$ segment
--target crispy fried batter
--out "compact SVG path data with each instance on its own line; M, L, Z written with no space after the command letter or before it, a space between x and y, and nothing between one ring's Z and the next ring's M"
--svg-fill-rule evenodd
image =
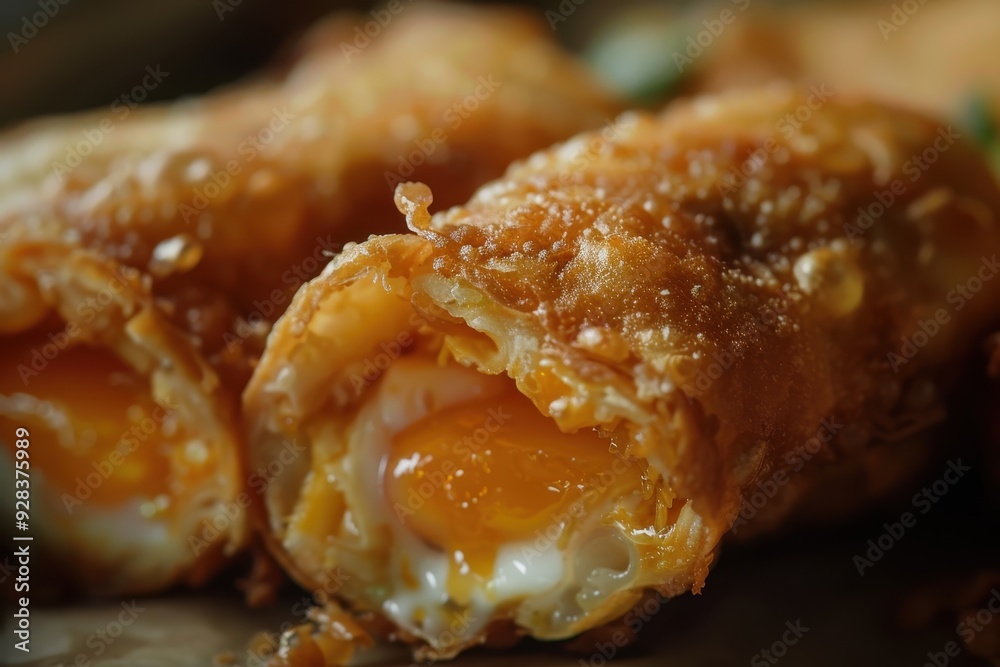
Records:
M355 17L342 16L317 27L301 46L302 57L279 79L257 81L202 98L132 111L123 118L121 110L37 122L0 137L3 179L0 183L0 225L26 227L40 238L63 238L153 275L155 292L174 321L197 336L208 354L222 354L251 336L258 342L262 334L236 319L273 321L302 281L311 277L344 242L400 228L391 198L396 183L417 177L435 186L441 203L461 203L482 183L499 175L510 162L579 131L598 126L619 108L574 61L543 34L534 20L513 11L416 6L407 8L364 49L353 47ZM102 130L101 120L111 120L111 131Z
M927 118L855 99L818 100L781 87L678 103L661 116L626 114L607 135L586 134L535 156L477 192L468 204L430 216L431 190L422 184L401 185L395 198L413 234L376 237L348 249L300 293L276 327L244 398L252 463L273 458L283 437L299 437L318 462L345 455L340 439L326 440L320 420L347 421L367 393L352 383L383 340L395 340L400 328L423 341L442 340L446 356L486 374L504 374L566 433L599 427L616 445L648 463L647 482L659 481L649 509L613 519L628 529L641 558L630 592L649 587L671 596L703 585L717 546L737 515L745 490L782 467L829 423L816 457L860 460L877 481L882 473L861 454L871 444L889 440L912 442L941 411L941 392L953 383L960 358L997 310L1000 191L976 150ZM367 590L380 545L309 503L350 507L346 480L332 480L320 497L303 493L306 468L276 479L264 497L271 546L300 581L310 583L324 567L365 565L340 593L359 608L378 607ZM562 626L543 614L503 613L532 635L549 638L566 637L622 614L636 598L619 594L579 621ZM857 217L895 187L892 204L883 205L869 225ZM912 159L936 150L935 165L914 175ZM814 486L809 473L791 473L798 495ZM288 521L308 513L316 518L307 532L297 532ZM781 120L804 110L809 118L795 131Z
M0 247L0 284L11 312L35 319L21 322L30 332L46 326L52 333L35 338L31 356L11 358L10 346L20 349L20 338L6 337L4 367L8 370L0 391L0 421L6 433L21 425L31 431L32 529L39 540L44 575L50 585L105 596L153 592L178 583L201 585L248 540L246 516L234 515L207 534L201 522L215 520L242 490L234 402L188 339L162 318L140 273L65 243L7 242ZM108 392L103 359L115 359L117 382L134 384L136 410L146 402L162 407L163 414L105 415L100 402ZM112 505L95 497L117 481L144 474L133 482L139 489L165 484L164 503L148 511L157 498L136 496ZM96 398L97 414L70 409L37 392L42 379ZM160 451L160 432L169 428L193 435L187 446L197 448L197 460L191 461L184 449L167 454ZM86 349L94 365L90 373L66 376L61 364L68 349ZM4 452L3 466L13 468L13 453ZM161 456L166 468L146 469ZM112 425L101 430L106 417Z
M4 419L17 424L36 417L19 396L41 401L32 373L53 381L59 374L34 357L94 309L86 304L114 290L113 277L124 270L135 283L67 338L69 351L58 349L54 366L88 355L131 366L129 383L152 385L151 407L171 397L187 407L180 420L189 437L206 439L219 471L207 494L173 499L171 525L147 518L153 498L123 498L111 509L89 501L69 517L60 496L75 490L39 483L35 495L55 551L80 557L64 573L78 588L107 595L156 590L181 581L200 582L223 548L229 554L245 543L243 507L235 503L248 481L235 465L237 434L230 411L255 362L269 328L303 280L313 277L342 243L403 226L391 200L394 186L416 176L439 187L443 200L457 203L515 159L586 128L599 126L618 106L528 18L512 11L410 6L361 51L353 47L355 18L343 15L320 26L301 44L302 56L278 78L264 78L198 99L132 110L122 108L32 123L0 136L0 327L8 368L27 368L0 391ZM110 415L106 434L77 433L71 446L49 431L34 434L36 447L48 453L37 475L51 476L61 464L58 447L110 447L134 415ZM60 379L68 414L87 413L78 405L117 389L117 373L77 373ZM103 488L123 486L130 465L184 454L163 443L145 441ZM156 441L166 429L162 424L145 438ZM140 482L130 491L142 497L146 486ZM172 377L168 393L159 385ZM160 480L175 479L161 469Z

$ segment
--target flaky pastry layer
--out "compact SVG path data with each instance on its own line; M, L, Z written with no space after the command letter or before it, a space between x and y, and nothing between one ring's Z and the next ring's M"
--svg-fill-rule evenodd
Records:
M339 15L319 25L302 41L289 68L204 97L131 110L123 106L86 114L38 121L0 135L0 226L24 227L42 239L56 238L92 249L153 276L154 291L177 324L195 334L208 355L236 357L245 344L256 355L265 327L282 312L295 288L314 275L345 242L363 240L368 234L402 230L390 197L397 183L416 177L434 185L441 201L459 204L480 184L499 175L511 161L582 130L597 127L620 108L576 61L560 50L536 22L514 11L409 5L373 38L361 41L354 29L365 24L364 16Z
M481 188L468 204L430 215L431 190L422 184L400 185L395 198L413 233L383 236L349 247L300 292L278 324L244 397L252 466L274 458L287 437L306 447L312 457L271 482L261 507L272 550L308 586L331 567L342 566L355 575L337 592L358 609L374 609L384 542L359 521L369 511L348 478L360 474L348 434L360 404L396 366L370 368L395 341L418 340L401 358L439 349L439 357L488 375L505 376L566 434L597 430L609 437L609 446L645 463L644 492L653 509L616 520L629 529L640 559L627 590L571 624L507 609L497 614L530 635L561 638L620 616L646 587L668 595L701 589L720 540L739 518L746 493L779 472L792 477L786 502L775 499L766 522L776 524L827 477L791 465L794 459L852 461L873 492L911 465L904 447L883 458L869 453L874 444L916 438L941 417L941 399L971 344L997 314L1000 192L981 156L948 127L911 113L851 98L820 99L816 94L777 87L676 103L660 116L627 113L601 133L584 134L512 167L503 178ZM856 503L857 487L832 487L822 509ZM331 480L317 497L304 492L323 473ZM786 119L808 116L793 129ZM339 508L324 520L324 506Z
M0 314L6 338L4 391L0 392L0 421L30 430L31 532L36 538L47 587L107 596L153 592L179 583L202 584L248 542L247 516L233 509L244 486L238 458L235 405L189 339L166 320L155 307L147 283L138 272L68 244L8 238L0 249ZM102 401L115 377L102 374L102 359L113 360L121 381L136 385L135 403L155 406L151 412L104 415ZM110 504L98 496L159 457L172 467L158 467L130 483L131 496ZM83 402L96 406L96 414L81 414L38 392L43 383L58 386L70 403ZM159 452L165 428L187 433L187 452ZM93 372L66 377L61 363L69 356L94 359ZM15 451L12 443L0 453L0 465L14 477ZM90 434L78 423L63 423L67 416L84 417L99 430ZM113 441L107 443L100 426L106 417L112 420ZM10 348L21 340L32 354L16 355ZM164 485L166 495L155 499L148 486ZM188 481L189 468L201 471Z

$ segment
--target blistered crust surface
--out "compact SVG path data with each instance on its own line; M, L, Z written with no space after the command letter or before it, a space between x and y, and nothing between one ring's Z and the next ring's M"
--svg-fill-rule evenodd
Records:
M536 23L515 12L414 5L362 49L354 48L355 28L369 18L341 15L320 25L300 43L288 68L267 72L249 82L196 99L135 109L117 106L85 114L39 120L0 135L0 239L10 276L0 276L0 335L19 334L57 307L72 315L87 290L73 289L45 300L33 285L40 279L75 286L82 264L132 274L139 294L88 327L85 340L139 365L139 375L155 375L186 401L192 429L219 440L220 488L202 497L209 509L190 516L191 524L179 527L169 548L136 544L126 527L114 547L88 543L92 527L64 531L66 553L84 552L78 586L106 594L156 590L180 581L202 582L220 562L219 551L234 552L245 544L242 514L192 570L192 548L186 537L205 533L201 520L217 518L216 502L231 502L247 479L238 472L232 406L261 350L269 327L302 282L312 277L345 242L404 226L391 198L398 181L417 176L435 185L443 201L458 203L517 158L610 118L619 107ZM55 279L25 258L36 254L55 266L68 257Z
M956 355L993 308L989 295L970 300L959 310L946 299L955 286L972 278L997 247L997 190L974 151L931 120L861 102L814 99L781 88L744 95L700 99L673 107L661 117L626 114L611 128L612 136L585 135L534 157L478 192L469 204L428 217L429 193L421 187L402 188L399 199L419 237L379 237L346 252L317 284L305 290L272 337L279 348L288 330L302 331L324 294L373 271L409 276L416 288L413 303L433 302L488 333L507 358L474 360L494 372L505 370L520 380L540 373L540 359L567 370L561 384L531 397L567 427L614 422L626 413L642 426L655 426L641 446L690 496L718 496L722 488L703 488L708 480L749 480L758 470L736 470L741 465L761 466L812 436L823 417L837 414L878 435L891 431L907 409L900 399L908 382ZM943 307L955 319L916 356L893 369L890 356L922 320ZM664 423L682 416L704 423L707 451L674 451ZM858 228L858 208L867 209L898 178L905 192L867 229ZM911 182L906 168L938 140L949 143L932 171ZM810 121L791 133L783 118L809 108ZM266 365L294 357L277 354L264 360L262 379L274 370ZM623 404L599 406L611 386ZM767 156L756 167L752 155L763 146ZM683 475L684 467L705 465L699 474Z
M296 433L313 414L349 414L359 397L337 389L383 339L399 333L388 317L394 299L409 303L443 337L449 356L486 373L504 373L565 431L599 426L616 443L647 462L676 508L691 501L695 513L683 526L652 525L659 535L684 535L684 548L648 547L639 581L671 595L702 586L721 536L732 526L744 490L782 465L787 455L830 428L839 436L823 444L820 457L853 460L877 461L858 450L919 432L940 416L940 398L974 339L996 313L999 192L981 157L944 125L917 115L852 99L832 99L781 87L678 103L659 115L626 114L600 132L582 135L512 167L503 178L481 188L468 204L431 215L432 191L419 183L400 186L395 197L414 234L377 237L349 248L301 291L278 325L244 398L252 461L272 456L279 437ZM304 582L314 574L283 551L285 514L299 497L295 481L278 480L266 497L274 545ZM903 345L943 311L948 320L911 355ZM868 222L859 215L888 192L894 199ZM352 302L374 284L393 298ZM981 277L976 294L960 300L956 288ZM914 174L915 158L933 150L934 163ZM808 475L794 484L799 495L808 491Z
M511 161L579 131L598 126L617 109L616 103L530 19L516 12L416 6L407 8L362 49L355 48L355 28L364 18L344 15L317 26L301 44L291 67L203 98L131 110L124 106L83 115L39 121L0 135L0 226L25 226L44 238L63 238L154 275L157 294L174 301L180 322L213 343L222 337L212 321L244 316L277 288L290 294L348 240L362 240L369 234L403 229L392 203L392 190L399 181L417 177L435 185L441 202L461 203L482 183L501 174Z
M823 417L835 415L873 430L889 430L904 417L900 397L911 379L932 375L935 366L956 356L995 307L996 284L984 282L986 294L960 300L952 290L991 268L998 244L996 187L979 157L944 124L853 100L831 100L774 89L756 94L703 98L676 106L661 117L623 116L610 142L586 135L534 158L478 192L469 204L427 219L420 214L425 201L411 204L411 224L434 248L417 273L418 284L468 286L489 296L469 311L506 311L500 319L516 320L540 334L533 347L583 369L593 362L634 380L634 398L656 411L680 392L704 409L720 479L747 479L735 467L753 451L773 459L812 436ZM921 321L943 308L952 320L911 359L893 359ZM677 472L684 453L669 453L670 437L643 446ZM858 216L894 186L903 192L870 223ZM696 497L710 469L677 483ZM914 158L933 151L936 164L916 172ZM452 310L461 307L458 289L445 294L436 287L432 299L453 299ZM810 116L796 131L788 121L797 113ZM402 198L421 198L420 188L411 188ZM558 419L561 403L551 410Z

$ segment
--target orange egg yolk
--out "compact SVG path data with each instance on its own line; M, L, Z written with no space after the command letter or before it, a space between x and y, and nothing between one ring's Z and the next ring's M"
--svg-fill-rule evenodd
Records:
M89 503L108 508L136 499L154 501L161 511L170 497L179 493L192 478L179 479L178 470L185 468L198 477L207 461L191 461L183 452L188 439L174 412L152 401L149 383L107 349L74 344L60 350L38 332L4 339L3 375L0 379L0 439L13 448L13 433L19 426L29 430L31 472L41 473L50 486L61 494L68 511Z
M641 489L641 468L636 461L613 452L610 440L586 429L567 435L520 393L512 389L502 396L473 401L432 413L396 435L385 467L383 486L393 513L410 532L450 554L457 564L483 576L491 577L496 550L505 543L535 539L538 533L552 532L602 507L605 499L624 496Z

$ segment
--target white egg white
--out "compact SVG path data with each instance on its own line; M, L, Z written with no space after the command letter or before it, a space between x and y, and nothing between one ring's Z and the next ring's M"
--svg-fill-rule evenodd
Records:
M448 585L452 556L427 543L411 531L388 502L382 482L394 471L387 470L394 435L436 411L471 401L502 395L510 387L508 378L484 375L453 363L442 364L431 358L405 357L396 361L384 374L357 415L349 442L355 475L349 495L364 494L364 502L352 504L353 519L365 534L388 532L390 553L381 610L390 620L440 651L470 642L498 615L506 614L532 628L549 628L556 637L616 592L628 588L635 575L637 557L633 546L603 519L617 499L604 499L574 524L572 535L563 536L566 525L558 522L521 542L498 543L492 577L473 588L468 600L460 603L449 594Z

